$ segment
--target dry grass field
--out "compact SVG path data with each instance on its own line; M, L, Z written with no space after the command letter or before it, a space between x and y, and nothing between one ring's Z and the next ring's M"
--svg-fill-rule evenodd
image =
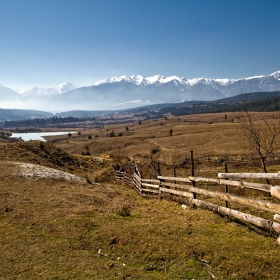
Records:
M118 161L124 163L128 162L144 166L153 159L167 165L173 166L174 165L179 166L183 164L186 158L190 158L190 152L192 149L196 161L207 163L205 167L201 167L196 171L204 174L208 172L212 175L216 175L219 172L223 172L223 164L216 165L224 160L231 162L240 162L239 167L234 163L231 167L229 163L230 172L237 168L238 172L261 171L259 162L251 161L248 165L248 161L240 161L241 158L251 160L251 154L245 149L244 140L241 136L243 132L238 122L238 113L226 113L227 119L224 113L218 114L209 114L182 116L183 117L143 121L140 126L138 121L131 124L106 126L101 129L81 130L81 135L74 134L70 137L64 136L50 137L49 140L57 146L71 154L76 154L81 155L87 147L90 152L91 156L110 156L114 161ZM280 169L280 160L268 164L270 173ZM280 149L279 141L276 146L275 154L279 159ZM123 133L122 137L108 137L113 130L116 135ZM170 136L170 130L174 132Z
M179 164L193 149L196 159L203 163L197 172L204 174L215 174L223 169L223 164L219 164L219 159L225 157L234 160L246 155L238 140L239 128L235 114L227 114L227 121L222 113L211 115L198 115L147 121L124 125L116 125L96 130L81 130L81 135L49 137L49 143L31 142L0 143L0 279L163 279L280 279L280 248L275 238L246 224L204 210L191 208L183 209L179 203L160 199L146 199L137 195L135 191L114 181L114 170L111 166L119 161L137 163L142 166L152 158L168 164ZM84 181L70 181L65 177L41 177L23 176L19 162L39 165L69 173L87 179ZM237 167L259 171L258 167L246 163ZM117 134L122 131L123 136L115 137L106 137L112 130ZM278 169L277 161L269 166L269 170L274 171ZM88 145L90 156L81 155ZM107 158L104 162L95 157ZM174 135L169 134L171 128Z
M227 120L224 119L225 114L206 114L204 115L199 115L183 116L179 118L171 118L155 120L142 121L140 126L138 122L125 125L117 125L107 126L101 129L95 129L82 131L80 136L74 134L70 139L64 136L52 137L58 147L60 147L71 153L81 154L85 146L88 146L92 155L110 154L114 156L118 156L122 155L134 158L144 158L151 155L151 151L155 148L159 148L166 153L166 160L171 161L171 155L175 152L179 154L189 153L190 150L194 150L197 157L206 156L218 156L222 155L233 156L240 156L240 149L235 145L238 138L238 127L235 114L227 114ZM117 136L120 132L124 133L122 137L107 137L113 130ZM173 129L173 137L170 136L170 129ZM89 134L93 139L88 139Z

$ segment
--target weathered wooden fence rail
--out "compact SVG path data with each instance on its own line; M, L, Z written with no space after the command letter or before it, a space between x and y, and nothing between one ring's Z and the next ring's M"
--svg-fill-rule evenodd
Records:
M280 173L219 173L217 178L207 178L190 176L186 178L176 177L157 176L157 179L147 179L141 178L141 174L136 166L134 172L129 174L123 170L116 170L115 176L117 180L121 181L133 188L140 194L145 196L154 195L160 196L167 195L180 199L190 206L196 206L205 209L210 210L223 215L228 215L249 223L261 228L268 230L273 234L280 234L280 224L274 221L280 222L280 186L274 186L266 184L251 182L244 182L243 179L280 179ZM228 192L228 186L235 188L248 189L269 193L271 197L260 198L241 196ZM250 208L253 208L275 214L272 219L266 219L228 207L233 204L236 204ZM225 202L227 206L221 206L205 200L210 199L208 198ZM223 193L220 186L226 186ZM197 199L196 195L201 196L201 199Z

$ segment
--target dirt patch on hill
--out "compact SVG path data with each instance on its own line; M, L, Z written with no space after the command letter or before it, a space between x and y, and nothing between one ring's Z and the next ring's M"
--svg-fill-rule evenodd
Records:
M67 181L72 181L85 183L87 179L76 176L72 174L55 169L35 164L23 163L15 163L13 164L18 165L19 169L18 175L31 179L45 178L48 179L63 179Z
M75 156L69 154L63 150L58 148L53 145L47 143L43 143L41 147L40 144L42 142L35 141L27 141L29 142L17 143L12 143L6 144L0 143L0 160L3 161L19 162L23 162L45 166L67 172L72 171L78 169L82 166L87 169L90 168L85 160L81 156L78 160Z

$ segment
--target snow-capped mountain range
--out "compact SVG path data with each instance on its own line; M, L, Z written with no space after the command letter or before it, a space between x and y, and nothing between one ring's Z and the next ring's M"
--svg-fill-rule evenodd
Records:
M200 82L204 82L209 84L213 81L215 81L222 85L224 85L232 83L236 81L237 80L225 79L216 79L202 78L186 79L182 77L174 76L164 77L166 76L159 75L144 77L140 75L136 75L128 76L124 75L122 76L118 76L103 80L98 82L93 85L98 86L102 84L113 83L117 83L124 82L133 84L144 87L150 85L155 85L159 86L166 83L172 82L172 81L178 85L188 86L192 86Z
M237 81L259 79L265 79L269 77L272 77L276 79L280 80L280 71L277 71L267 76L263 75L239 79L217 79L203 78L185 79L184 77L172 76L166 77L162 75L157 75L145 77L140 75L125 76L127 75L113 77L98 82L94 84L96 86L107 83L126 82L141 86L145 86L154 84L159 85L170 82L171 81L175 81L181 84L191 86L202 81L209 84L213 81L217 82L221 85L228 85L233 83Z
M53 87L35 87L22 93L22 96L38 96L51 95L55 95L65 93L69 91L77 88L77 86L71 83L67 82L66 82Z
M100 81L91 86L79 87L67 82L54 87L36 87L24 92L20 94L9 88L0 85L0 108L10 108L33 109L49 111L90 110L123 109L127 108L159 103L176 103L189 100L210 101L233 96L243 93L280 91L280 70L269 75L257 76L239 79L219 79L201 78L187 79L182 77L174 76L165 77L161 75L157 75L145 77L140 75L125 76L118 76Z

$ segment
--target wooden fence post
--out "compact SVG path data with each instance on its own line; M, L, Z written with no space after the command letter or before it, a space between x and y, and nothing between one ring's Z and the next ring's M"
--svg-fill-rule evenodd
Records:
M162 176L161 175L160 166L160 162L158 162L158 175Z
M228 169L227 162L224 162L224 165L225 173L228 173ZM225 193L228 193L228 185L225 185ZM227 201L224 203L226 204L226 208L229 208L229 202Z
M173 176L176 177L177 177L176 174L176 166L173 166ZM174 182L176 185L176 180Z
M191 174L193 178L195 176L194 163L193 152L191 149L190 153L191 157ZM196 199L196 193L193 193L193 198ZM192 185L195 186L195 181L192 181Z

